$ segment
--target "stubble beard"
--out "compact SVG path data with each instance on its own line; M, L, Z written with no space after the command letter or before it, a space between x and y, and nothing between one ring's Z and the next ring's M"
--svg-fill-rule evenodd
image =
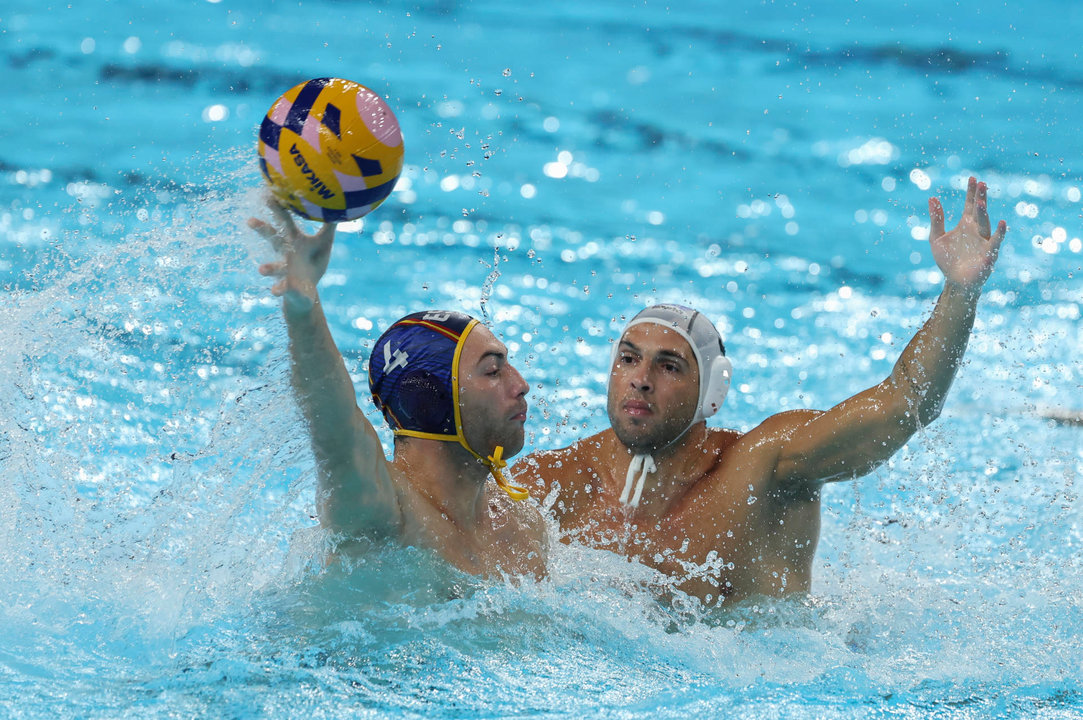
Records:
M689 423L683 419L669 420L654 424L652 428L646 424L639 426L627 419L615 418L612 410L609 415L611 427L618 440L629 450L636 454L648 453L652 454L676 441L684 432Z
M525 428L514 428L509 431L506 439L508 443L504 445L503 456L506 459L514 456L520 452L525 445Z
M467 441L473 451L484 457L494 452L497 446L502 447L502 459L508 459L519 453L525 445L525 428L521 425L517 427L510 421L501 422L495 419L491 419L479 428L472 427L470 432L463 431ZM477 422L476 418L472 425Z

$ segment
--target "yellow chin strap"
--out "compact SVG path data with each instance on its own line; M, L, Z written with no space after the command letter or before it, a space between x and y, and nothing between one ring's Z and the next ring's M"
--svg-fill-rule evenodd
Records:
M472 455L488 467L497 485L514 501L521 501L529 498L529 492L524 488L509 484L502 471L508 465L502 456L503 446L496 446L492 455L484 457L470 447L463 432L460 405L458 373L461 353L467 337L478 322L475 318L467 326L460 336L455 349L452 366L453 405L456 435L449 435L401 429L394 429L394 435L442 441L456 441Z
M512 499L516 501L521 501L529 498L529 492L524 488L510 484L506 479L502 471L507 466L507 462L502 458L503 446L496 446L492 455L484 457L473 450L467 443L460 428L458 434L454 436L408 430L394 430L395 435L442 441L456 441L475 457L487 466L498 486Z
M521 501L529 498L529 492L524 488L509 484L503 474L502 469L506 467L507 463L502 458L503 446L496 446L493 455L489 456L483 460L488 466L494 479L499 487L503 490L515 501Z

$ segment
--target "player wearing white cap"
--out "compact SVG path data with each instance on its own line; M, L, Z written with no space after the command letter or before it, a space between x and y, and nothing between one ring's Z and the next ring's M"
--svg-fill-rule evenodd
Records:
M565 539L610 549L672 575L680 588L710 603L759 595L783 595L810 590L814 555L819 536L821 487L828 481L853 479L871 471L903 446L916 430L937 418L967 346L982 286L992 270L1007 227L1002 220L992 233L986 206L986 185L970 178L962 220L947 233L940 201L930 198L930 243L946 282L931 316L909 343L887 379L826 411L796 410L775 414L747 433L707 426L705 420L722 406L733 370L712 322L694 310L672 305L653 306L636 316L621 335L613 357L607 403L610 428L559 450L534 453L516 466L516 481L537 489L558 520Z

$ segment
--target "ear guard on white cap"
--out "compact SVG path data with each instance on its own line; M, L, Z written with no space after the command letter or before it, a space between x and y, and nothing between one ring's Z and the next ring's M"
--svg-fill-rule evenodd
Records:
M701 378L701 397L694 422L713 416L722 407L730 387L733 371L733 365L729 358L723 355L718 355L712 361L709 369Z

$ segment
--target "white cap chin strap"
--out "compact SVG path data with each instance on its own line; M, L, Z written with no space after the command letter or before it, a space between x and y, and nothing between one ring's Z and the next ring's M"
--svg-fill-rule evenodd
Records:
M620 499L621 503L638 508L647 475L656 471L656 466L650 454L642 453L633 456L628 468L625 485ZM634 494L632 491L634 482ZM638 479L635 478L638 472Z

